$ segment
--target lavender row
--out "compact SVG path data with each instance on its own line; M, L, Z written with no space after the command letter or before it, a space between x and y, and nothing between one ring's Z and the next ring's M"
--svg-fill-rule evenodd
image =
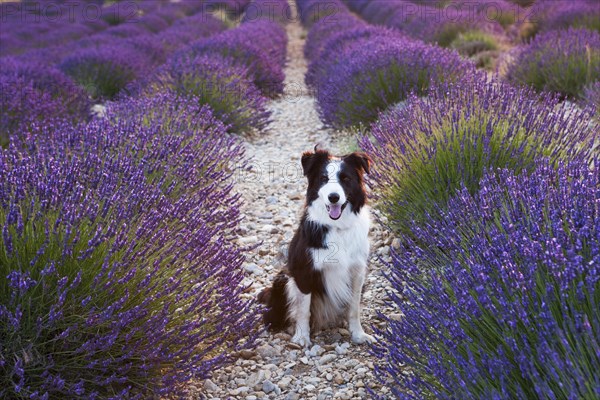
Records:
M530 41L533 36L533 42L523 44L514 51L517 57L505 57L508 61L508 78L511 82L526 84L540 90L553 91L570 98L579 98L587 87L600 79L598 68L600 49L597 38L600 25L600 9L589 0L565 1L528 1L520 5L503 1L490 1L484 0L472 2L453 1L445 2L422 2L377 0L363 1L348 0L347 4L362 17L371 23L392 28L408 36L428 42L455 49L463 56L473 58L477 66L494 69L509 39Z
M412 92L424 94L431 83L451 82L474 71L474 66L462 59L458 54L408 37L398 32L384 28L370 26L352 15L342 3L336 4L337 11L334 16L322 15L319 11L324 3L315 1L298 1L300 10L315 18L321 18L316 21L306 20L311 26L305 49L305 53L310 62L305 82L316 91L321 119L327 124L337 127L357 126L373 122L382 111L404 100Z
M139 34L159 31L166 28L175 20L199 12L202 4L188 0L180 3L171 3L159 0L146 2L124 1L108 6L103 6L101 1L88 3L35 1L19 3L4 3L0 9L0 14L4 27L0 40L0 56L19 54L34 48L65 45L79 39L101 32L117 36L134 33Z
M166 91L149 98L112 103L105 117L81 126L57 122L31 127L31 136L13 139L9 149L0 150L0 276L0 335L4 338L0 355L0 397L18 399L75 398L88 399L146 398L168 395L182 396L182 383L194 379L205 379L235 351L252 345L258 315L242 297L242 254L229 240L239 221L238 198L232 191L231 173L244 165L242 145L225 132L225 126L193 97L182 98Z
M395 28L411 36L428 41L434 41L442 45L448 45L459 33L471 30L480 30L501 33L500 27L505 28L512 38L529 39L539 32L573 27L600 30L600 11L593 0L538 0L512 1L502 0L446 1L442 0L426 1L398 0L344 0L350 9L371 23Z
M378 376L390 386L396 398L407 399L435 398L439 399L596 398L600 395L600 381L597 372L600 367L600 314L598 310L600 295L600 173L586 162L574 162L556 167L539 160L530 174L517 174L511 169L491 169L481 181L478 193L474 196L465 188L452 199L442 217L413 229L420 244L410 244L409 249L394 254L389 279L402 296L391 295L404 317L399 321L389 320L388 328L380 333L385 340L375 351L384 360L378 367Z
M503 0L497 1L489 1L485 0L466 2L414 2L402 0L398 1L381 0L361 1L347 0L347 4L362 17L371 23L396 29L408 36L445 47L455 47L455 40L464 39L463 35L475 32L486 35L495 41L501 41L504 34L504 27L508 27L519 20L525 18L526 12L516 5Z
M33 123L38 123L58 117L70 119L75 122L87 119L91 102L109 99L119 95L135 81L152 71L165 62L168 56L181 48L185 44L224 30L226 25L209 15L201 14L180 18L175 15L169 27L157 33L145 32L132 37L125 31L126 37L115 36L107 31L74 42L67 46L57 46L29 51L21 56L0 58L0 84L2 91L0 102L0 145L5 145L9 135L25 130ZM142 29L142 25L129 23L116 26L136 30Z
M380 360L376 374L396 397L409 399L552 398L592 398L600 395L597 374L600 344L599 283L600 237L597 232L600 219L598 159L599 133L594 117L597 87L595 31L567 30L539 35L530 45L534 49L542 48L549 53L536 59L534 50L520 57L530 57L529 68L546 79L539 87L515 86L471 69L460 74L462 79L435 82L425 93L413 88L409 97L380 113L361 143L378 167L371 175L378 189L379 203L402 242L391 263L388 277L393 285L392 302L404 316L399 321L389 319L387 328L378 332L383 339L374 349ZM381 65L378 58L386 54L386 39L406 47L415 42L396 30L370 26L351 15L341 14L334 24L314 23L305 53L311 61L306 81L318 90L333 79L362 83L362 90L370 85L357 71L353 76L339 73L371 50L374 55L361 67L362 72ZM583 89L572 76L588 78L584 91L588 109L561 102L566 94L550 84L577 92ZM381 68L375 78L384 81L379 97L362 96L361 117L368 114L370 105L390 94L388 68ZM587 63L579 62L586 51ZM575 55L581 58L574 63L569 60Z

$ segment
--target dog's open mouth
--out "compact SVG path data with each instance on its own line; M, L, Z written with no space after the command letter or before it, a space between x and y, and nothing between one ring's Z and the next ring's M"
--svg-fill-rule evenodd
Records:
M343 205L338 204L334 204L326 205L326 208L331 219L335 220L339 219L348 202L346 201Z

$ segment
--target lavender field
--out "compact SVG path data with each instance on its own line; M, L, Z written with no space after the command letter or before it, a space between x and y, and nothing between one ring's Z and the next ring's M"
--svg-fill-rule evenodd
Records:
M487 399L600 399L600 4L593 0L0 0L0 399ZM338 154L364 150L374 163L367 181L373 212L370 265L363 297L363 325L378 341L373 345L353 345L345 325L315 332L312 345L303 349L286 333L272 334L263 327L257 296L284 266L289 242L300 219L306 188L299 157L317 144Z

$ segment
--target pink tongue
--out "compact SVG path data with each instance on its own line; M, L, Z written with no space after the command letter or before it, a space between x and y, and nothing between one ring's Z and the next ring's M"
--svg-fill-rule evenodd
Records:
M334 219L336 219L340 217L341 213L341 205L337 204L331 204L329 210L329 216Z

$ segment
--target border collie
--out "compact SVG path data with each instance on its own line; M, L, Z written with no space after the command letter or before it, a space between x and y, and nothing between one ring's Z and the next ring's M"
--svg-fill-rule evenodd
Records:
M310 328L319 329L339 323L342 318L346 317L353 343L375 342L374 337L365 333L360 322L360 300L366 273L369 250L368 234L370 223L370 217L366 201L367 197L363 181L363 173L369 173L370 160L366 154L357 152L336 158L327 151L316 150L302 154L301 162L303 171L308 180L308 186L304 211L298 228L289 246L287 267L275 277L272 287L264 289L258 296L258 300L267 306L263 317L266 325L273 331L281 331L291 326L295 329L292 341L302 346L310 346Z

